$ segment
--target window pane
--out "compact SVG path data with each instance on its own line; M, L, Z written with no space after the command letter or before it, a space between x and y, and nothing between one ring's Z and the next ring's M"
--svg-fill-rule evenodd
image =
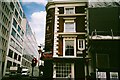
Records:
M57 63L56 66L56 77L59 78L68 78L71 73L71 64L69 63Z
M10 6L12 10L14 10L14 6L13 2L10 2Z
M18 19L18 13L16 9L15 10L15 14Z
M79 48L83 48L83 40L79 40Z
M13 66L16 66L16 64L17 63L13 62Z
M65 43L65 56L74 56L74 40L66 40Z
M23 14L20 8L20 12L21 18Z
M17 23L15 19L13 19L13 24L15 28L17 27Z
M7 61L7 68L10 68L12 66L12 62L11 61Z
M21 56L19 54L18 61L22 60L21 59Z
M70 22L72 23L65 23L65 32L74 32L75 30L75 28L74 23Z
M66 14L74 14L74 8L66 8L65 11L66 9Z
M79 39L78 42L78 49L80 50L84 50L85 48L85 41L83 39Z
M12 31L11 35L14 37L16 36L16 32L13 28Z
M14 59L18 60L17 59L17 53L14 54Z
M13 52L10 48L9 51L8 56L12 58Z
M18 24L18 32L20 33L21 28L20 27Z

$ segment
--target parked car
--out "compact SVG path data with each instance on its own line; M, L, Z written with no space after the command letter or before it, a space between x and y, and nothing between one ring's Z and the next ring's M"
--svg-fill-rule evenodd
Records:
M29 72L30 73L28 69L24 68L22 68L21 75L24 76L29 76Z

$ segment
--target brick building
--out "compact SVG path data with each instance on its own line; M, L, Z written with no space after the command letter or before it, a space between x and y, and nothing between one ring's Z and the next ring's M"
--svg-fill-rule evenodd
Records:
M74 0L76 1L69 0L61 1L51 0L53 1L48 1L46 8L47 15L46 16L46 25L45 44L45 52L43 55L48 57L44 58L44 77L47 78L51 79L53 78L57 79L62 78L62 79L71 78L76 80L78 79L82 79L84 80L86 74L85 69L85 64L84 64L86 56L87 44L87 20L86 22L87 14L87 1L85 0Z

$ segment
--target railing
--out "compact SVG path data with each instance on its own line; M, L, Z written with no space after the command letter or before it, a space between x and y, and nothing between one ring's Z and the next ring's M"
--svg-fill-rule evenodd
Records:
M92 30L91 36L88 38L93 39L120 39L120 38L119 34L118 36L115 36L112 29L109 31L97 31L96 28L93 32Z

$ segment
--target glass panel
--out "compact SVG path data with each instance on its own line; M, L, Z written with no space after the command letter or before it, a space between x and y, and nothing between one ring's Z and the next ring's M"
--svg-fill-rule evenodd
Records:
M7 68L10 68L12 66L12 62L11 61L7 61Z
M17 59L17 53L14 54L14 59Z
M13 52L10 48L9 51L8 56L12 58Z
M18 32L20 33L21 28L20 27L18 24Z
M22 60L21 59L21 56L19 54L18 61Z
M13 66L16 66L16 64L17 63L13 62Z
M65 11L66 9L66 14L74 14L74 8L66 8Z
M118 72L110 72L110 80L119 80L119 77Z
M59 78L69 78L69 76L71 73L71 64L69 63L57 63L56 66L56 77Z
M14 29L12 29L12 32L11 34L14 38L16 35L16 33Z
M79 39L78 42L78 49L80 50L84 50L85 48L85 43L84 39Z
M11 44L9 44L13 47L15 47L15 42L12 38L11 40Z
M14 6L13 2L10 2L10 6L12 10L14 10Z
M15 28L17 27L17 23L15 19L13 19L13 24Z
M23 14L20 8L20 12L21 18Z
M16 9L15 10L15 14L18 19L18 13Z
M79 48L83 48L83 40L79 40Z
M65 32L74 32L75 30L75 28L74 23L70 22L71 23L65 23Z
M65 40L65 56L74 56L74 40Z

